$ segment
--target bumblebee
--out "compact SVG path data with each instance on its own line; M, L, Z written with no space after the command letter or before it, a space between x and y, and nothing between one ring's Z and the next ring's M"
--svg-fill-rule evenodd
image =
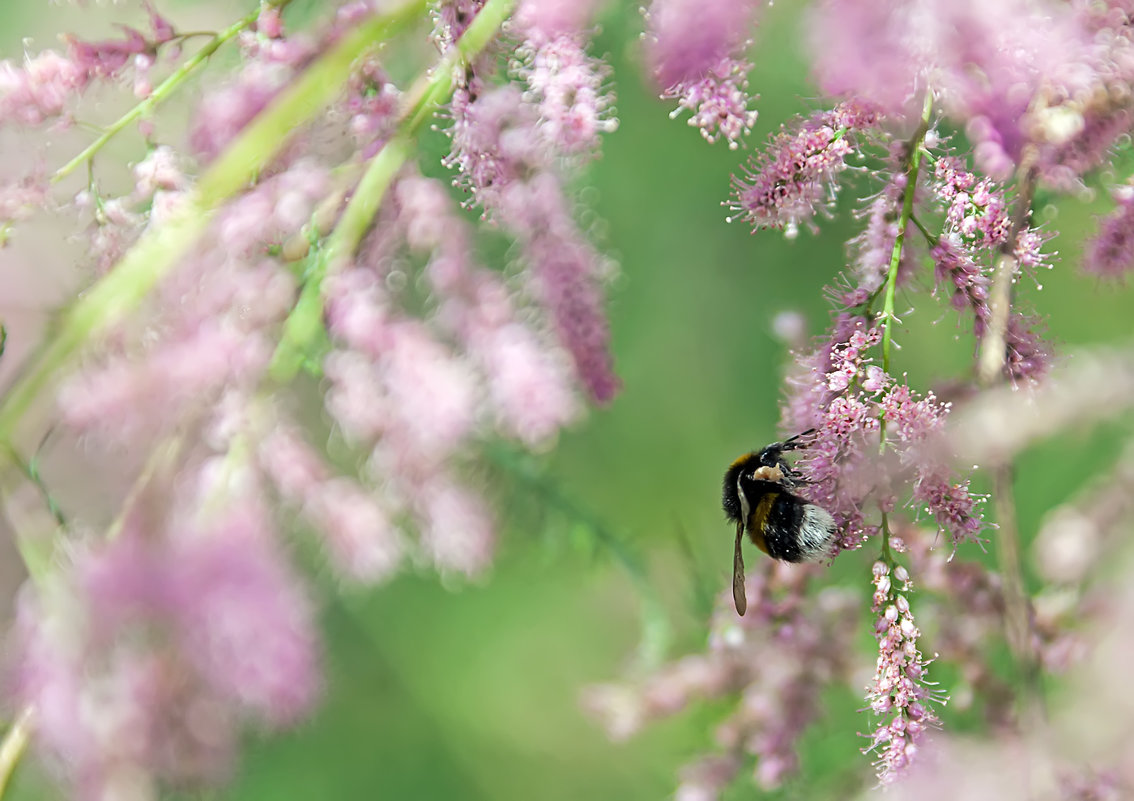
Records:
M744 615L746 608L744 566L742 552L742 540L745 531L758 548L774 558L793 563L819 560L830 553L836 534L836 522L826 510L799 497L791 491L804 481L799 473L784 460L783 453L807 447L805 439L815 431L810 430L781 442L774 443L740 457L730 465L723 479L722 506L727 518L736 525L733 577L733 595L737 614Z

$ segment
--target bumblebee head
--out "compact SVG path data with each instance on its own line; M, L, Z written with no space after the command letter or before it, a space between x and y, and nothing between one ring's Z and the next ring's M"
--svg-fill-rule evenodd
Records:
M740 521L743 513L740 486L741 479L783 482L789 486L795 484L793 477L799 475L783 458L784 452L801 449L809 444L808 438L815 433L814 428L783 441L770 444L761 450L748 453L735 460L727 470L722 483L722 506L727 518L734 523Z

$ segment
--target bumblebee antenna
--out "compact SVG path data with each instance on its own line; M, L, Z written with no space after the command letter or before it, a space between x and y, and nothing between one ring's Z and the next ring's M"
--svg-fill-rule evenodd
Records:
M812 428L786 439L781 445L781 450L794 450L806 447L811 443L803 442L804 438L808 438L817 433L817 428Z

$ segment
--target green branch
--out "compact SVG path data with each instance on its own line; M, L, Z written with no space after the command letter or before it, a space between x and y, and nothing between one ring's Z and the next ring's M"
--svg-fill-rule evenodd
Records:
M163 81L143 100L104 130L102 134L86 148L52 175L50 181L55 183L63 179L85 162L89 161L109 140L128 125L149 113L160 103L169 98L192 73L209 59L219 48L256 22L263 10L259 8L219 33L210 35L211 39ZM274 0L267 3L267 7L283 8L292 0ZM179 39L183 41L189 37L207 35L202 33L180 34Z
M907 228L913 212L913 203L920 172L923 141L928 130L932 106L932 96L927 94L920 124L909 144L909 160L907 168L907 183L904 190L903 203L886 282L884 305L881 318L884 324L882 345L883 355L883 368L886 373L890 374L890 365L892 334L897 276L902 254Z
M462 69L493 40L514 6L516 0L489 0L476 16L456 44L411 91L395 134L371 160L336 226L315 258L295 306L287 319L269 370L270 377L278 383L286 383L296 376L324 332L323 313L324 309L323 286L325 279L349 261L369 228L387 190L413 151L415 139L424 124L452 93L454 72Z
M11 723L0 744L0 798L4 794L13 773L21 757L26 749L30 737L33 714L31 707L25 707Z

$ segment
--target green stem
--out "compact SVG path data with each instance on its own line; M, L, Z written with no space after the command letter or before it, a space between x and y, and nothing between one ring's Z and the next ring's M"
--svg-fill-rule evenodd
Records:
M902 210L898 222L898 227L887 277L883 312L881 318L884 326L882 346L883 354L883 368L886 373L890 374L891 346L897 276L907 228L912 215L914 198L920 171L923 141L928 130L932 106L932 96L927 94L919 127L909 142L909 161L907 169L907 184L904 190Z
M0 404L0 442L11 441L14 430L27 411L31 409L83 345L137 307L150 290L184 256L203 231L220 204L249 184L286 144L289 134L308 121L334 98L349 75L354 61L362 52L416 22L425 8L425 0L415 0L387 14L372 18L343 37L332 49L318 59L246 127L201 177L180 208L165 225L146 232L118 264L63 315L55 336L44 344Z
M884 306L880 318L883 329L882 348L883 370L888 376L891 372L892 329L896 318L894 312L897 277L909 221L913 215L913 204L920 172L922 145L928 129L932 107L932 95L927 93L919 126L908 144L909 160L906 171L907 179L898 226L885 285ZM886 443L886 422L884 418L880 420L880 431L879 452L884 451Z
M339 270L350 260L372 222L386 192L413 151L415 138L425 123L451 95L454 71L461 69L488 45L507 18L516 0L488 0L456 44L408 94L410 98L395 134L371 160L334 229L327 239L322 252L317 255L296 304L285 323L280 342L269 368L269 376L278 383L286 383L295 377L324 330L323 285L327 275Z
M911 215L910 221L918 228L926 240L927 244L932 248L937 246L939 242L939 238L931 233L921 222L916 215Z
M51 177L50 182L55 183L64 178L85 162L89 160L114 136L128 125L149 113L159 104L172 95L188 77L221 47L255 22L260 15L262 9L257 9L219 33L212 35L212 39L172 73L152 91L150 95L105 129L99 137L70 161L58 169ZM266 5L283 8L291 0L275 0ZM180 39L201 34L183 34Z
M22 755L26 749L29 740L33 714L31 707L24 707L9 727L0 744L0 798L4 795L12 775Z
M26 461L11 443L7 445L10 461L16 465L23 474L36 488L42 497L48 511L58 526L62 528L66 526L67 522L62 510L50 492L39 471L36 458Z

